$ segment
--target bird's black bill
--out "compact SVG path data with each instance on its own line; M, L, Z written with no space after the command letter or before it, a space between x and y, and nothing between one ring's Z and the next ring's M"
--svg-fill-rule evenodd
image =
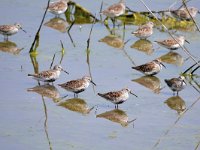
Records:
M138 96L131 92L129 93L133 95L136 97L138 97Z
M190 43L190 42L186 40L184 41L187 42L189 45Z
M187 85L184 79L183 82Z
M161 64L165 69L166 67L162 62Z
M92 80L91 82L92 84L96 86L96 85Z
M23 29L21 27L21 29L24 33L28 33Z
M66 73L66 74L70 74L68 72L62 69L62 71Z

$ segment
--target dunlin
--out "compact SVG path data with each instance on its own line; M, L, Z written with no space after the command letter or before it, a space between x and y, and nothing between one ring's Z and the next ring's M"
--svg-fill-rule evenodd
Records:
M125 2L124 0L120 0L119 2L110 6L106 9L103 11L102 10L102 14L103 14L111 19L113 23L113 26L115 26L115 18L125 13L125 7L126 9Z
M171 12L173 16L182 20L190 20L192 15L193 18L195 18L198 11L198 9L194 7L188 7L188 11L187 10L186 8L182 7L182 8L177 10L171 11ZM188 12L189 11L189 14Z
M186 85L185 78L184 76L179 76L181 77L169 79L165 79L165 81L168 86L173 92L177 92L177 96L178 94L178 92L182 90L182 88L183 90Z
M156 42L160 45L166 48L171 50L175 50L182 46L183 46L185 41L188 43L189 43L187 40L186 41L184 36L177 36L179 37L175 37L175 39L171 38L168 39L155 41Z
M21 24L17 23L13 24L15 25L0 25L0 34L4 35L4 40L7 41L8 40L8 36L10 36L16 34L20 29L26 33L26 31L22 29L22 28Z
M66 90L74 93L74 97L78 97L78 93L85 91L88 87L90 83L90 82L94 84L95 86L96 84L92 81L91 77L87 76L84 76L83 78L75 80L72 80L62 84L59 84L59 86L60 86Z
M34 79L38 81L39 84L39 80L40 81L48 83L53 82L59 78L61 71L63 71L68 74L69 73L65 71L61 66L62 65L55 65L53 69L48 70L40 72L41 73L32 74L28 74L28 76L32 76L33 78Z
M132 34L133 34L137 37L141 39L145 39L152 35L153 33L153 26L154 26L153 22L149 22L139 27L136 31L132 32Z
M51 2L48 8L48 11L55 15L56 15L57 18L60 14L61 14L65 13L66 9L67 11L68 5L69 0L59 0L61 1Z
M145 64L134 67L131 68L134 69L146 75L155 75L161 71L162 67L162 66L166 68L164 64L162 63L160 59L156 59L152 61Z
M118 108L118 104L121 104L125 102L129 97L129 93L137 97L137 95L133 94L130 89L126 88L122 88L124 89L118 91L114 91L102 94L100 93L98 93L98 95L113 103L114 105L115 103L115 108Z

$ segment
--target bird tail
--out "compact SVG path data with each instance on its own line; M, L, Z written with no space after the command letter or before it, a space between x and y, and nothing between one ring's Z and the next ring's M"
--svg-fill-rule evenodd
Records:
M138 33L134 31L132 32L130 33L132 34L134 34Z
M98 93L99 96L104 97L104 95L100 93Z
M38 78L38 75L36 74L29 74L27 75L33 77Z
M32 74L28 74L28 76L35 76Z
M35 90L32 88L28 88L27 90L28 92L33 91Z
M169 85L169 80L166 79L164 80L167 85Z
M138 67L132 67L132 69L138 70Z

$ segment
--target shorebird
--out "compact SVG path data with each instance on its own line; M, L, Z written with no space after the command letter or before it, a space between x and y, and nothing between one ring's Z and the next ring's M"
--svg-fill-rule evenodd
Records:
M122 104L123 103L129 98L129 94L131 94L137 97L137 95L135 95L135 94L131 92L131 90L127 88L123 88L123 89L118 91L114 91L102 94L100 93L98 93L98 95L113 103L114 105L115 103L115 108L118 108L118 104Z
M153 26L154 26L153 22L149 22L145 24L140 26L136 31L132 32L132 34L133 34L137 37L141 39L145 39L152 35L153 33Z
M126 8L125 4L125 0L120 0L119 2L108 7L108 8L101 12L102 14L110 18L113 23L113 27L115 27L115 18L125 13L125 8Z
M131 68L134 69L146 75L155 75L161 71L162 67L162 66L166 68L164 64L162 63L160 59L156 59L152 61L145 64L144 64L134 67Z
M48 70L40 72L41 73L32 74L28 74L28 76L32 76L33 78L34 79L38 81L38 82L40 86L40 81L47 83L53 82L59 78L61 71L66 72L64 73L70 74L64 70L61 66L62 65L55 65L53 68L53 69Z
M177 92L177 96L178 94L178 92L182 90L182 88L183 90L186 85L185 78L184 76L179 76L178 78L166 79L165 80L165 81L168 86L173 92Z
M182 46L183 46L185 41L188 43L189 43L187 40L186 41L184 36L178 36L180 37L175 37L175 39L171 38L168 39L155 41L156 42L160 45L166 48L171 50L175 50Z
M84 76L84 77L80 79L72 80L62 84L57 84L66 90L74 93L74 97L78 97L78 93L80 93L86 90L88 87L90 83L90 82L95 85L96 85L92 80L90 76Z
M55 17L59 17L59 15L65 13L66 9L67 11L68 5L69 0L59 0L61 1L52 2L49 4L48 11L55 15L57 16Z
M0 25L0 34L4 35L4 40L7 41L8 41L8 36L11 36L15 34L20 30L21 30L26 33L26 31L22 29L22 28L21 24L17 23L13 24L15 25Z
M190 20L192 15L193 18L195 18L197 13L198 13L198 9L194 7L188 7L188 11L187 10L187 9L183 7L177 10L172 10L171 13L175 18L180 18L178 19L185 20L183 19L188 20ZM189 11L189 14L188 12Z

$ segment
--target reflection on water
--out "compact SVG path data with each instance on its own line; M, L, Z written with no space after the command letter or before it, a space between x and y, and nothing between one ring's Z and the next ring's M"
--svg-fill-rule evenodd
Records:
M15 43L11 41L3 41L5 42L0 42L0 51L5 52L11 53L15 55L18 55L23 48L18 48L16 43Z
M63 102L61 102L57 105L60 106L61 106L69 110L80 113L84 115L89 114L94 107L90 108L88 106L86 102L85 101L85 100L78 98L71 98L73 99L68 99Z
M60 101L62 98L60 98L60 94L56 87L52 85L46 84L47 85L36 86L32 88L28 88L27 91L30 92L34 92L40 94L42 96L47 97L51 99L56 103Z
M60 32L64 33L68 30L65 29L70 25L66 22L68 21L66 21L62 18L55 18L51 19L45 23L44 24L44 25L56 30L60 31Z
M133 48L145 53L148 55L151 55L153 53L154 49L153 48L153 43L152 45L151 41L143 39L141 39L135 42L135 43L131 45L131 48Z
M96 117L99 118L104 118L109 120L113 122L115 122L121 124L122 127L126 127L127 126L132 122L135 120L135 119L131 121L128 121L128 117L125 111L118 109L113 109L115 110L107 111L105 112L97 115Z
M99 40L99 42L103 42L110 46L114 47L115 48L123 48L124 46L124 41L119 37L115 35L110 35L106 36L103 38Z
M176 110L179 115L183 113L186 108L185 101L179 96L173 96L169 98L163 103L166 103L168 106L169 107L174 110Z
M170 52L160 57L161 61L169 64L173 64L178 66L182 66L184 62L184 60L182 56L178 53L174 52Z
M75 23L78 24L84 24L93 23L95 19L97 22L98 20L98 19L86 9L80 5L72 1L69 1L68 4L68 8L66 12L65 13L66 19L68 23L70 23L74 21L75 19Z
M137 79L133 79L132 81L136 82L145 87L151 89L154 93L159 94L161 89L162 89L161 86L160 79L158 77L154 76L145 76L141 77Z

